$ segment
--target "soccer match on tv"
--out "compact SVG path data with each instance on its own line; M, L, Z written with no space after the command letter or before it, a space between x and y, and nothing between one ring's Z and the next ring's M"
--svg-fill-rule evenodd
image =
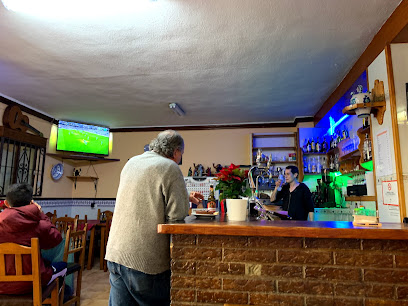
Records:
M57 139L57 150L66 151L107 155L109 154L109 128L84 124L73 122L59 121Z

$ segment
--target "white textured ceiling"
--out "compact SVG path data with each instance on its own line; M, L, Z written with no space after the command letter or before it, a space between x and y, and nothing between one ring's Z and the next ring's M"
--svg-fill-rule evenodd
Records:
M34 17L7 11L0 3L0 94L6 96L57 119L65 119L117 127L193 125L291 121L296 117L313 116L345 76L383 24L399 4L400 0L172 0L156 0L140 11L129 10L116 16L84 17ZM186 112L186 117L177 117L167 106L173 102L178 102Z

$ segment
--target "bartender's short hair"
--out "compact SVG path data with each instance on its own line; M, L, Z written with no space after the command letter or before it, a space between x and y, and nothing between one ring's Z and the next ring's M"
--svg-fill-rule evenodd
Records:
M6 195L6 199L11 206L14 207L21 207L30 204L32 199L33 194L33 190L32 186L26 183L17 183L19 184L14 184L9 187Z
M165 157L169 158L173 157L174 151L178 148L181 152L184 148L184 141L181 135L177 132L173 130L166 130L158 134L156 138L152 140L149 146L150 150L155 152Z
M298 167L291 165L287 166L286 169L291 170L292 175L293 174L296 174L297 173L299 177L299 171Z

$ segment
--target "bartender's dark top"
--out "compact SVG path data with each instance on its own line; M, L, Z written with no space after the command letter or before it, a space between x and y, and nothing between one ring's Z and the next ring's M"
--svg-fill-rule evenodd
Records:
M291 219L296 220L307 220L309 212L314 212L314 205L309 188L303 183L299 183L299 184L291 193L289 189L290 188L289 184L283 185L281 191L278 192L275 201L283 200L283 210L288 211L288 215Z

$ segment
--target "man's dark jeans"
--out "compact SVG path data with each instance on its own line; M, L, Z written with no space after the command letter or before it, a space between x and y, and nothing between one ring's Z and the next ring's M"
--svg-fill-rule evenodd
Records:
M153 306L170 305L170 278L171 272L168 270L162 273L154 275L146 274L136 270L131 269L116 263L108 261L107 265L110 272L110 283L111 287L109 299L109 306L135 305L146 306Z

